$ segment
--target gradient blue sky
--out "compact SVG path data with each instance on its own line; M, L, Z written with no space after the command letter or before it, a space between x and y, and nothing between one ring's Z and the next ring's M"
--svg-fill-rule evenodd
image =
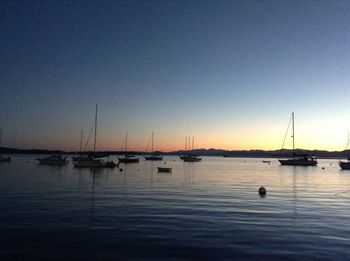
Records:
M59 1L0 1L1 26L0 41L1 62L0 67L1 87L0 106L0 125L4 127L3 146L24 148L79 149L80 130L89 131L94 116L95 104L99 104L98 149L121 149L125 132L129 131L129 149L144 150L153 130L156 138L155 149L172 150L183 148L185 136L195 136L195 148L252 149L280 149L291 111L296 113L296 144L298 148L340 150L345 146L350 123L350 1Z

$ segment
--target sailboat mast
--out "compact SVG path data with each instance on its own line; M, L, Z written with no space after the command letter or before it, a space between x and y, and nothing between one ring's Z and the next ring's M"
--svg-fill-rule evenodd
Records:
M295 145L295 140L294 125L294 111L292 114L292 131L293 145L293 153L294 155Z
M96 150L96 144L97 130L97 117L98 105L96 104L95 119L95 127L94 142L94 153Z
M348 162L350 160L349 155L350 157L349 152L349 131L348 134L348 140L346 148L347 150L347 156ZM0 141L1 143L1 138Z
M192 152L194 148L194 135L192 138Z
M127 152L127 143L128 137L128 133L126 132L125 146L125 155Z
M0 133L0 147L1 147L2 133L2 128L1 126Z
M154 138L154 132L152 132L152 144L151 147L152 145L151 151L152 149L152 154L153 152Z
M81 134L80 145L80 154L82 152L82 148L83 134L83 130L81 130Z

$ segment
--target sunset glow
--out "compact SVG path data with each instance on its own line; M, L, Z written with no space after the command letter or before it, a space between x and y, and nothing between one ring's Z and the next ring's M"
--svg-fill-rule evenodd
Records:
M305 149L342 150L346 145L350 111L348 102L350 78L348 71L350 64L350 31L349 2L235 1L195 1L190 4L180 1L141 1L136 5L126 1L88 2L42 2L38 5L13 1L1 5L3 25L1 33L2 62L1 67L0 125L4 128L3 147L79 150L81 129L86 142L94 117L94 105L99 104L98 127L98 150L120 150L126 131L130 137L128 150L144 151L151 133L155 132L155 149L163 151L183 150L185 136L195 136L195 148L235 150L249 150L254 149L273 150L280 149L291 113L296 115L296 147Z

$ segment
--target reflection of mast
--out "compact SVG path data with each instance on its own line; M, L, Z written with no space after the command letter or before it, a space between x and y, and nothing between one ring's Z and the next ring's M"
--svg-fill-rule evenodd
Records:
M153 179L154 165L152 160L151 163L151 169L150 173L151 177L151 187L153 187Z
M185 185L189 185L193 184L193 166L195 165L191 164L185 164L184 167L185 183Z
M95 204L95 193L94 189L95 183L95 170L93 169L91 169L90 173L92 174L92 178L91 191L91 201L90 218L90 224L92 224L94 216Z
M294 219L294 226L296 226L296 222L297 218L296 220L297 210L297 187L296 183L297 179L296 169L297 168L293 167L293 193L294 207L293 211Z

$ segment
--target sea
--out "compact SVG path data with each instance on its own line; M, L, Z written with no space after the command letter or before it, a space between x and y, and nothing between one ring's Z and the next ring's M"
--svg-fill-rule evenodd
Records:
M0 163L0 260L312 260L350 260L350 171L341 170L335 159L319 159L317 167L281 166L277 159L204 157L201 162L186 163L175 156L167 156L159 162L141 160L135 164L121 164L116 169L75 169L72 162L62 167L41 165L36 161L37 155L12 155L12 163ZM172 168L172 173L161 173L156 169L161 166ZM258 191L261 186L266 187L267 195L260 196Z

